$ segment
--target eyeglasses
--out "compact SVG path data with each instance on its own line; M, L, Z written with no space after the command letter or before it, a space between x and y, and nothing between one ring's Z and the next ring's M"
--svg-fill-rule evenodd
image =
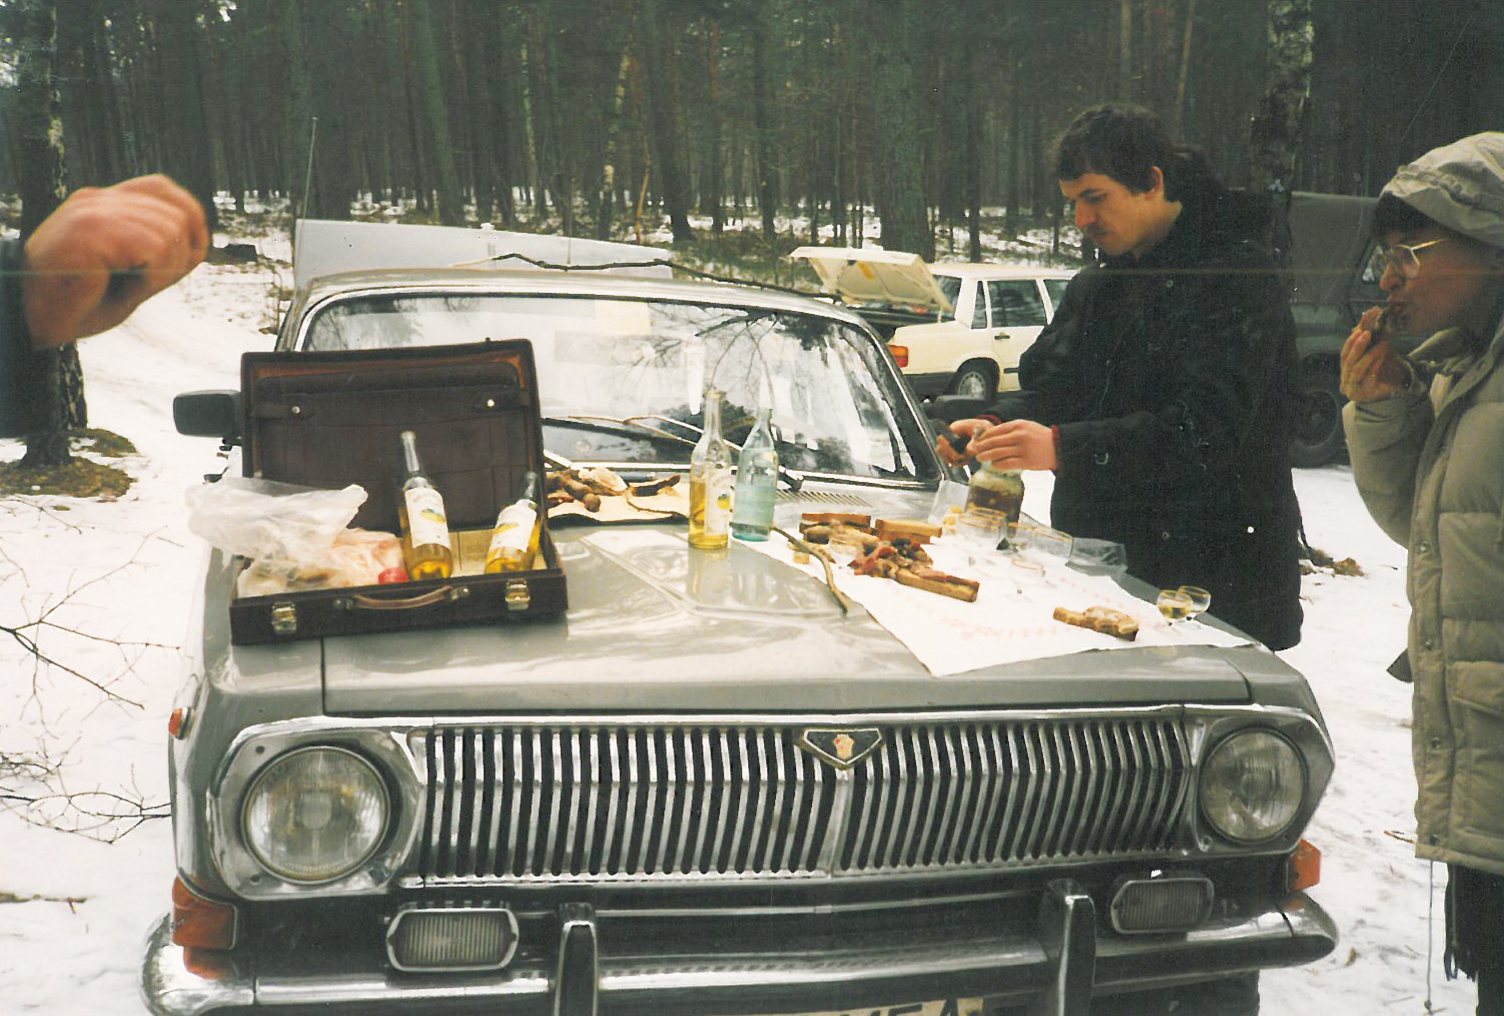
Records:
M1369 261L1368 269L1374 281L1381 278L1386 268L1392 266L1404 279L1413 279L1417 277L1421 267L1417 252L1449 241L1446 237L1414 245L1398 244L1388 248L1380 246L1375 249Z

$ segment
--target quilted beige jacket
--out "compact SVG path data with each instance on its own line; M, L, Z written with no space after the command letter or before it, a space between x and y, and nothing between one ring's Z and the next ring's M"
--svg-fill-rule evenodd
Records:
M1355 479L1366 506L1385 532L1409 549L1407 591L1412 610L1407 651L1414 682L1412 745L1417 784L1418 855L1504 875L1504 366L1504 321L1491 337L1474 337L1457 329L1436 333L1412 354L1413 362L1433 380L1394 397L1344 408L1344 421ZM1489 131L1434 150L1400 170L1384 191L1452 230L1504 249L1504 134Z
M1504 875L1504 373L1499 364L1504 335L1502 327L1485 352L1469 351L1467 335L1459 331L1439 332L1415 351L1414 360L1437 373L1428 394L1422 385L1398 397L1346 407L1345 423L1355 480L1369 511L1387 534L1410 549L1407 589L1412 611L1407 647L1414 681L1412 745L1417 783L1417 854Z

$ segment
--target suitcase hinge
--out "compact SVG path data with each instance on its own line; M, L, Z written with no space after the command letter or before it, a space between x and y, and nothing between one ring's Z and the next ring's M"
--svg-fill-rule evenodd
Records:
M282 601L272 603L270 614L272 632L278 635L290 635L297 632L297 617L295 605L290 602Z
M506 609L513 612L524 611L530 608L530 594L527 582L523 579L509 579L505 586L505 601Z

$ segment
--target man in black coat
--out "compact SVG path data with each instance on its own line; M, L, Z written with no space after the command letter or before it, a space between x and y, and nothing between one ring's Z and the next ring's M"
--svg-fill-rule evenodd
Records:
M1255 197L1230 192L1212 177L1199 153L1172 142L1151 111L1111 104L1086 110L1057 144L1056 169L1063 194L1075 203L1075 223L1103 256L1072 279L1052 322L1020 360L1021 391L1004 396L983 418L956 421L954 433L974 436L966 453L1009 470L1055 470L1051 524L1071 533L1123 543L1130 573L1158 587L1201 586L1212 592L1212 612L1277 650L1295 645L1300 636L1299 514L1287 456L1294 414L1295 343L1287 290L1263 237L1269 233L1269 206ZM957 460L947 441L940 441L942 455Z

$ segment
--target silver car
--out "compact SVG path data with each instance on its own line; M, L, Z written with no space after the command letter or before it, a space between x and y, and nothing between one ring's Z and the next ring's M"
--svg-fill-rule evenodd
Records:
M236 561L209 553L188 671L170 745L177 869L173 910L150 939L143 982L152 1011L176 1015L225 1011L727 1014L877 1011L937 1016L1021 1007L1078 1014L1133 998L1252 982L1260 968L1309 962L1334 948L1334 923L1306 893L1301 835L1332 773L1331 745L1307 681L1263 648L1138 648L1083 653L936 677L859 606L845 612L824 583L735 541L722 555L688 550L684 522L551 527L570 592L566 615L533 621L252 645L230 644L227 615ZM646 476L687 470L698 394L710 380L725 391L729 440L744 437L754 405L771 404L787 481L776 516L787 527L804 510L924 517L945 474L919 406L880 341L855 314L801 297L753 288L599 273L456 268L371 271L312 279L297 292L277 342L286 351L529 339L536 354L545 443L552 459Z

